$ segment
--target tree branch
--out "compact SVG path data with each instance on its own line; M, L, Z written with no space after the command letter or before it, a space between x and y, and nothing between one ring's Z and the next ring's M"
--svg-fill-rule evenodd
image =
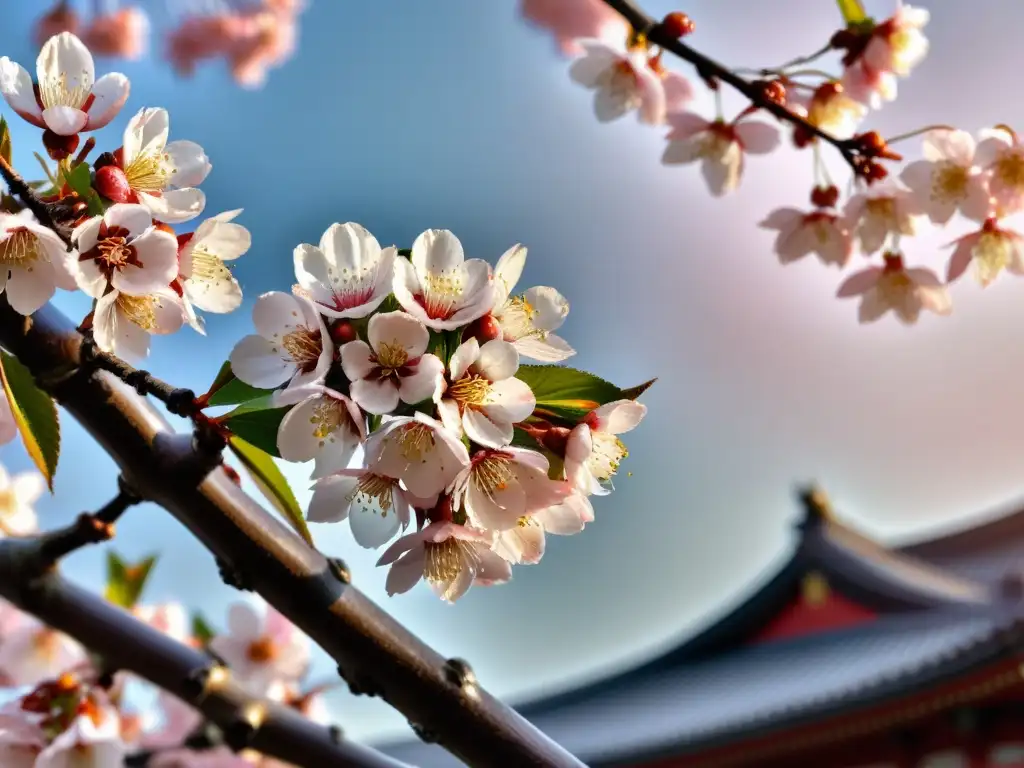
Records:
M9 163L4 157L0 156L0 176L5 182L11 195L16 196L21 199L26 208L32 212L40 223L54 231L62 240L70 251L72 247L69 223L73 217L71 208L61 203L52 203L44 201Z
M441 657L348 583L345 569L336 568L238 487L220 465L220 453L202 449L191 436L174 433L160 414L129 387L108 373L81 364L83 337L68 318L48 304L27 319L12 310L4 297L0 299L0 344L27 366L38 382L76 418L118 464L127 483L139 496L164 506L231 570L328 652L353 692L378 695L404 714L421 738L440 744L471 766L522 768L582 768L583 764L479 686L465 664Z
M231 749L252 748L262 753L307 768L331 766L358 768L410 768L402 763L372 749L336 738L336 730L318 725L286 706L249 696L226 670L205 654L176 641L139 620L121 608L65 580L52 567L44 549L46 534L37 537L0 539L0 595L24 611L31 613L48 625L77 639L93 652L169 692L201 711L207 719L220 727Z
M814 125L785 106L767 98L763 84L745 80L730 69L690 47L678 38L666 33L662 25L640 8L634 0L603 0L607 5L622 15L634 30L644 33L648 40L694 66L700 76L706 80L716 80L726 83L743 95L755 106L817 138L835 147L855 172L859 172L859 146L857 141L840 139Z

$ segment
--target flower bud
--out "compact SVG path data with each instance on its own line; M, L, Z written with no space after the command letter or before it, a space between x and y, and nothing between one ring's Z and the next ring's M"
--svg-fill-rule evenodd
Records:
M812 190L811 197L811 204L818 208L831 208L835 206L839 197L839 189L833 185L828 187L821 186L817 186Z
M339 319L332 323L330 327L330 336L335 345L339 346L357 339L358 335L357 331L354 325L351 321L344 319Z
M463 341L475 337L481 345L482 344L492 340L502 338L502 332L499 322L489 313L470 324L465 330L462 337Z
M661 27L665 34L675 39L681 38L693 33L695 29L695 24L687 14L680 12L673 12L666 15L661 23Z
M123 170L115 165L104 165L95 171L94 187L99 194L115 203L128 203L133 196L131 188Z
M79 136L76 134L69 136L65 136L59 135L48 129L43 132L43 143L50 158L58 162L66 159L72 155L77 149L79 145Z

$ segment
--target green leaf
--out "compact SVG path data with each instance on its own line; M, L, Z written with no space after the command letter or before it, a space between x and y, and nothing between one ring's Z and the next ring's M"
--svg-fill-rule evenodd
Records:
M625 389L621 391L621 399L628 399L635 400L648 389L657 381L656 377L637 386Z
M5 119L0 115L0 157L10 165L12 157L12 148L9 127Z
M215 406L233 405L253 400L264 395L270 394L273 390L260 389L250 386L234 376L229 362L225 361L207 393L207 405Z
M865 21L868 17L860 0L836 0L839 9L847 25L856 24Z
M105 599L117 605L130 610L137 604L147 581L158 558L154 555L145 558L134 565L130 565L121 559L117 553L111 550L107 557L107 584L104 594Z
M540 365L520 365L515 377L529 384L538 402L533 415L540 418L575 424L600 405L623 399L635 399L654 383L654 379L637 386L624 390L593 374L564 366Z
M45 479L51 492L60 452L60 429L57 410L54 401L36 385L32 375L16 358L0 349L0 379L18 429L27 452Z
M92 186L92 179L89 165L83 162L75 166L64 174L65 183L87 203L89 213L94 216L103 215L105 208L101 199Z
M312 537L297 501L287 481L270 454L236 435L229 437L229 446L245 467L257 486L264 495L283 515L300 536L313 547Z
M205 618L201 612L197 611L192 614L191 627L191 635L205 648L217 633Z
M291 407L272 407L272 395L266 395L242 404L219 419L220 423L226 427L234 434L272 456L281 458L277 446L277 436L280 423Z

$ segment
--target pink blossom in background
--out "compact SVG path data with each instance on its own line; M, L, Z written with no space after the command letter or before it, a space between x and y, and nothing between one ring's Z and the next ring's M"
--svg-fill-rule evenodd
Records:
M601 0L522 0L520 11L523 18L530 23L552 33L559 49L564 55L576 55L583 52L577 41L583 38L595 38L605 40L625 39L629 30L624 19Z
M109 14L100 15L93 18L82 34L83 42L97 55L135 60L139 59L147 52L150 27L148 17L142 9L136 6L128 6Z
M79 33L80 23L78 16L66 0L61 0L56 6L37 21L34 32L34 39L37 46L41 48L47 40L63 32L69 32L76 35Z

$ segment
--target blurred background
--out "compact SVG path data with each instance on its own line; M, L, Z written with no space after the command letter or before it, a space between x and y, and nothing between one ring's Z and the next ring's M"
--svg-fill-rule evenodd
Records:
M540 565L518 568L508 586L473 590L454 607L442 604L422 585L403 597L387 598L375 552L358 549L346 525L313 527L320 549L347 560L358 586L444 655L468 657L484 685L513 703L552 693L633 665L687 635L742 594L790 546L795 483L816 479L829 491L843 519L884 541L901 541L967 523L1024 495L1023 286L1008 276L983 291L968 280L954 287L954 315L906 328L889 318L869 327L857 325L855 303L833 299L842 275L811 260L783 269L771 252L772 235L755 226L774 207L806 204L812 178L810 156L786 149L750 161L739 193L713 201L694 168L660 166L664 130L640 127L632 117L604 126L594 119L590 94L572 83L551 39L520 21L514 0L311 1L301 19L297 53L257 91L240 89L222 65L201 66L190 80L177 77L161 60L159 42L148 58L133 63L98 61L98 71L121 70L132 79L132 97L119 119L98 134L100 148L114 148L130 115L145 105L169 109L172 137L199 141L213 162L206 214L241 207L255 245L234 267L248 298L237 314L210 317L205 340L188 331L154 341L150 370L176 384L204 392L237 339L250 332L252 303L264 291L290 289L293 247L316 241L331 222L359 221L385 243L407 246L425 228L450 228L473 256L493 261L516 241L530 247L523 285L555 285L573 304L562 334L579 352L571 363L625 386L660 377L644 398L651 414L629 438L630 457L613 496L595 501L597 520L580 537L552 538ZM958 4L930 2L932 53L901 87L901 98L866 123L888 136L937 122L975 130L1001 122L1019 126L1024 116L1018 74L1024 59L1014 33L1024 22L1024 4L989 0L981 14ZM773 66L819 48L841 21L832 0L750 0L674 2L643 0L651 16L684 9L698 24L692 45L734 66ZM125 515L114 546L128 559L161 553L145 601L179 600L219 622L238 593L220 583L212 558L166 512L147 504ZM56 493L37 504L43 527L57 526L116 493L116 468L74 422L65 418ZM337 719L353 737L374 740L410 733L401 717L384 704L339 690L330 699ZM37 51L27 33L44 3L1 1L0 51L31 68ZM945 269L944 245L963 232L950 229L907 243L907 263ZM71 576L100 590L105 576L102 547L78 553L66 565ZM32 176L39 132L15 118L10 120L17 168ZM284 468L304 507L310 467L290 465ZM22 446L13 442L0 456L12 472L31 467ZM78 319L88 310L85 297L64 294L56 304ZM313 679L331 679L334 667L321 655ZM868 11L885 18L894 4L869 1ZM711 100L703 93L693 108L710 116ZM184 13L190 4L167 1L170 13ZM913 157L918 143L899 145Z

